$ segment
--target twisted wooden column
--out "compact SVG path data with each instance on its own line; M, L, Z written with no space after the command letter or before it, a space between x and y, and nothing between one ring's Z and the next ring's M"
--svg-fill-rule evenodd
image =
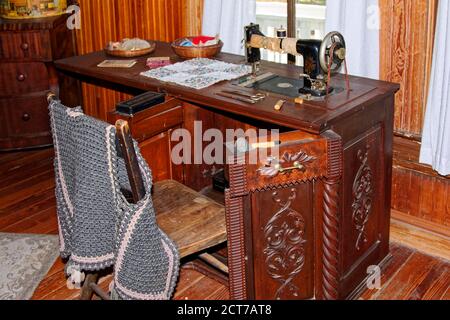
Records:
M339 270L339 228L339 195L340 179L328 179L325 181L324 202L323 227L323 294L325 299L330 300L337 300L339 297L339 279L340 275Z

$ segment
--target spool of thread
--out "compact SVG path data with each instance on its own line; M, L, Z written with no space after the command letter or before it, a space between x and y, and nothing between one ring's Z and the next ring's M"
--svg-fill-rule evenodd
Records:
M261 48L269 50L275 52L282 52L281 47L281 39L275 38L271 38L258 35L253 35L250 42L250 46L253 48Z
M287 37L287 29L285 29L282 25L280 28L276 30L277 38L282 39L288 38Z
M297 42L298 40L294 38L287 38L282 40L282 48L283 52L290 54L295 56L298 55L297 48Z

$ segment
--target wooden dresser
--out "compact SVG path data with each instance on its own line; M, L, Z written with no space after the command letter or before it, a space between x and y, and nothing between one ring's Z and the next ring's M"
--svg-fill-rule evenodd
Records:
M59 75L54 66L52 61L63 58L73 56L75 51L72 31L67 28L66 23L67 16L25 20L12 20L0 19L0 125L0 151L38 147L52 144L46 98L46 94L51 91L59 94L62 100L69 105L76 105L78 93L76 82L72 79Z

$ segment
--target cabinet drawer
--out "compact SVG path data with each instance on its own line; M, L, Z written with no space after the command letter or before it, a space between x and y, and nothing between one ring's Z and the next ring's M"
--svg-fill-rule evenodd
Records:
M49 78L47 69L45 63L34 62L36 63L3 63L0 65L2 70L0 77L0 96L4 96L49 90Z
M3 134L7 134L9 138L15 137L28 136L26 137L48 135L50 131L50 125L48 109L47 110L48 105L46 99L46 91L40 94L24 96L18 98L4 99L0 99L0 110L1 120L6 129L1 131Z
M182 124L183 122L183 110L182 105L158 114L154 116L146 118L140 121L133 123L131 128L133 136L136 140L141 141L145 140Z
M50 35L48 31L45 30L41 31L13 32L0 32L0 59L17 60L28 60L49 61L52 59Z

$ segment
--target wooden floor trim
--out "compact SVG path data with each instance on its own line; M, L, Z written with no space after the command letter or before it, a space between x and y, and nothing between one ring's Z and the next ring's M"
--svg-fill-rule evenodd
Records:
M445 237L450 238L450 228L440 224L434 223L428 220L423 219L406 214L397 210L392 209L391 214L393 219L428 231L441 235Z

